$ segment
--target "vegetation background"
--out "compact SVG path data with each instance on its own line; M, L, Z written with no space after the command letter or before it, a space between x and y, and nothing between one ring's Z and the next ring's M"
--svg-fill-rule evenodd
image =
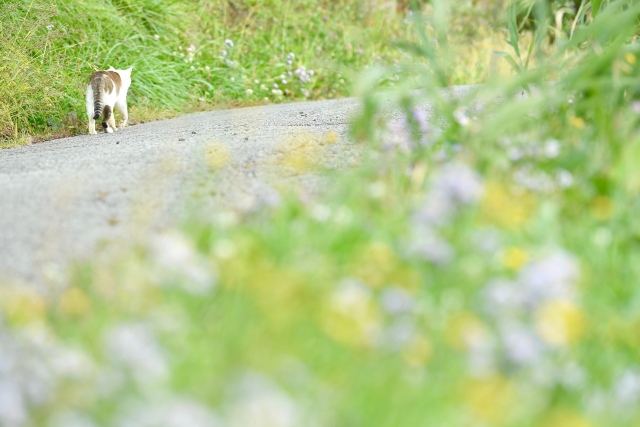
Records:
M473 3L433 0L414 13L395 15L395 3L367 13L370 2L104 2L63 2L30 15L37 3L11 2L2 16L3 30L16 40L2 50L16 59L0 70L13 69L16 103L2 103L9 134L48 128L47 116L64 122L67 113L82 109L82 96L51 95L67 86L81 95L83 75L118 58L139 68L139 86L132 101L139 118L183 112L194 98L207 105L255 103L337 96L348 93L348 84L355 80L365 107L353 128L363 152L359 166L335 174L335 187L313 199L282 193L278 202L244 211L212 212L209 220L193 220L111 260L96 259L52 280L44 289L10 281L0 289L0 425L229 426L503 426L544 427L637 426L640 421L640 220L640 174L639 29L640 3L630 1ZM376 93L393 89L404 118L390 121L377 113ZM469 82L486 82L466 99L450 99L442 87ZM85 18L112 6L111 27ZM436 120L428 121L419 106L426 96L435 104ZM126 28L116 41L105 42L113 28ZM93 22L90 32L68 22ZM16 96L26 87L39 97ZM221 163L210 179L225 170Z
M144 0L78 1L7 0L3 2L0 23L0 50L2 57L0 68L0 132L6 145L29 141L28 135L35 136L34 141L86 132L84 94L88 76L97 69L134 67L134 84L130 95L131 115L134 123L172 116L191 111L279 102L321 99L349 96L354 75L373 64L388 65L402 60L403 56L391 43L410 36L405 15L395 13L394 1L343 0L339 1L238 1L216 0L188 1ZM488 7L467 2L459 6L459 62L453 82L468 84L484 81L489 73L491 49L501 46L501 35L494 24L502 19L500 2L490 2ZM398 76L389 76L389 86L393 85Z

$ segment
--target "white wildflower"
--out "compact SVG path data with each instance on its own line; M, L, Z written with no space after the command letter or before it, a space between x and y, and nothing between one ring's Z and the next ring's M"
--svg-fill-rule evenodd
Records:
M605 227L600 227L594 231L592 236L592 240L594 244L600 247L604 247L608 246L611 242L613 238L612 234L609 228Z
M313 71L312 70L308 71L307 70L305 66L300 66L292 73L296 76L297 76L301 83L308 83L313 75Z
M418 125L420 132L424 133L428 132L432 130L432 128L428 121L428 116L426 110L418 108L412 108L412 117Z
M493 279L488 282L483 291L486 311L490 314L500 317L506 314L517 314L524 308L525 300L522 292L519 286L515 283L507 280L499 279Z
M200 295L209 292L214 286L217 280L217 277L213 267L199 254L194 250L189 241L181 235L177 233L166 232L151 238L150 247L151 254L159 268L163 270L167 270L178 275L179 284L187 292Z
M530 190L546 193L553 191L555 187L553 179L543 171L533 169L529 164L516 170L513 174L513 179L515 183Z
M454 162L444 165L433 181L433 187L436 191L445 193L450 199L465 205L476 203L482 197L483 185L481 178L477 172L461 162Z
M385 344L393 350L399 350L416 336L416 326L414 321L410 317L405 317L393 322L385 329L384 334Z
M55 414L49 421L46 427L97 427L97 425L88 415L78 412L69 411L66 411Z
M234 46L234 42L232 40L228 39L226 39L224 43L226 47L233 48Z
M517 147L511 147L507 152L507 157L513 162L514 162L518 161L524 158L525 154L525 153L521 148Z
M15 427L23 425L27 420L28 416L26 403L16 383L5 381L0 381L0 425L10 427Z
M502 244L501 237L500 233L494 229L481 229L473 232L472 240L475 246L481 251L485 252L489 254L494 254L498 252Z
M253 90L249 88L248 90L247 88L245 92L247 96L251 96L253 94Z
M406 291L400 288L394 287L388 287L383 290L380 297L382 306L388 314L398 314L408 312L412 310L415 304L415 299Z
M213 252L216 257L223 260L227 260L233 257L237 252L236 246L231 240L225 239L220 239L214 244L213 248Z
M587 375L584 368L583 368L574 361L573 361L564 366L561 369L560 378L560 382L565 388L575 390L580 390L584 388L586 380Z
M318 222L326 222L330 217L332 212L330 207L322 204L316 204L312 206L310 214L313 219Z
M262 203L267 206L276 206L280 204L282 200L280 193L271 186L266 185L260 190L259 197Z
M559 170L556 175L556 178L559 186L564 189L568 188L572 186L574 181L572 175L569 171L565 170Z
M452 218L456 208L454 203L448 195L441 191L430 191L426 195L422 204L414 215L414 220L420 222L424 222L431 225L443 225L449 222Z
M432 230L427 227L419 226L414 228L408 247L409 253L423 258L436 264L445 264L451 261L454 256L454 251L451 245L440 237Z
M544 147L544 151L545 155L549 158L555 158L559 155L560 151L560 144L558 140L554 139L550 139L545 142Z
M579 265L576 259L570 254L562 250L557 250L538 260L529 263L522 269L518 278L518 282L523 286L525 291L531 299L530 302L536 304L542 300L549 299L574 299L576 291L575 285L579 277L580 271Z
M354 217L353 213L349 207L342 205L337 208L333 219L335 223L341 226L345 226L349 225L352 221Z
M224 412L226 423L229 427L293 427L306 424L302 422L300 410L293 399L285 392L265 377L256 373L247 373L238 382L231 387L229 402Z
M462 126L468 126L472 120L468 117L466 109L461 107L459 107L454 111L453 115L455 120Z
M341 281L340 283L332 293L330 299L330 306L338 313L343 313L358 319L367 319L369 322L369 308L371 307L373 299L371 291L366 285L354 279L347 278ZM372 332L374 325L370 325Z
M113 327L106 332L104 338L105 349L110 360L127 368L131 374L139 383L147 384L166 379L168 369L164 354L148 326L142 323L125 323Z
M400 121L390 121L387 125L387 129L383 136L382 144L382 148L385 152L393 149L397 149L403 152L408 152L412 150L414 146L410 132L405 119Z
M387 194L387 189L385 183L381 181L377 181L368 185L367 190L368 195L373 199L380 199L385 196L386 192Z
M134 405L130 405L120 416L115 426L119 427L220 427L223 425L215 414L202 404L192 399L181 397L177 397L164 400Z
M514 325L510 325L503 328L502 334L502 338L507 358L512 362L519 365L531 365L537 362L544 352L544 346L537 337L534 332L522 326Z
M626 407L633 406L637 407L640 403L640 369L626 369L613 385L613 394L618 404Z

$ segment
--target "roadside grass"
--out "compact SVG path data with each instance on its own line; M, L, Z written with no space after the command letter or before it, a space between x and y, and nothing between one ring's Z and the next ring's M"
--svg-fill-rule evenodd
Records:
M21 282L0 287L0 342L6 351L0 365L5 395L20 403L1 413L15 425L60 425L173 426L188 418L193 426L476 426L557 427L636 426L640 420L640 294L639 207L640 203L640 109L638 23L640 4L622 1L586 3L586 13L576 20L575 31L556 33L556 48L547 46L546 32L521 34L514 9L508 9L504 32L510 45L500 49L517 70L512 77L494 78L467 99L441 97L442 87L456 77L446 56L450 19L443 0L416 18L426 30L400 46L416 59L360 75L360 81L380 81L362 94L370 106L353 131L362 138L363 157L358 167L336 173L335 186L312 200L294 193L240 209L211 212L209 219L191 220L178 230L168 230L115 260L99 260L74 268L68 277L53 275L47 292L39 293ZM397 72L401 77L397 97L405 118L381 123L374 97ZM426 120L416 88L436 103L436 117ZM550 14L535 10L537 22L553 23ZM514 99L511 94L529 91L531 96ZM478 102L502 96L502 103Z
M350 95L352 84L362 70L375 66L380 67L402 62L407 56L392 45L395 40L407 40L413 35L411 20L383 7L355 0L334 1L312 0L298 1L240 2L223 0L182 2L178 1L134 0L102 2L61 0L52 4L39 0L11 0L4 2L0 24L3 64L0 68L0 79L9 83L0 87L0 129L4 139L15 139L20 132L35 136L34 141L85 133L84 91L87 78L95 69L134 67L133 84L128 100L133 124L195 111L283 102L336 98ZM491 72L491 48L500 45L502 34L493 26L492 9L463 5L457 8L455 28L451 35L457 65L452 82L469 84L484 81ZM397 84L400 75L391 73L384 82L390 88ZM506 65L493 60L494 70Z

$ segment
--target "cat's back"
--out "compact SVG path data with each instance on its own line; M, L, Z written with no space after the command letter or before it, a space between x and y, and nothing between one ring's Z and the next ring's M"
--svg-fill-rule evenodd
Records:
M113 71L97 71L90 75L88 84L95 90L99 90L101 89L108 93L115 91L119 93L122 86L122 81L119 74Z

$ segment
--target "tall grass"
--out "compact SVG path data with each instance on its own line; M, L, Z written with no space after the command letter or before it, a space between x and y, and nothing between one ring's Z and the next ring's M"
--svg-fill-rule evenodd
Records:
M30 81L29 86L16 82L16 88L0 87L5 110L0 127L15 135L18 131L43 134L84 132L83 86L91 72L97 69L134 67L133 84L130 99L133 122L200 109L345 96L349 91L351 73L373 63L391 62L398 57L386 42L405 33L401 18L370 19L361 1L275 1L263 2L218 0L193 2L144 0L101 1L93 0L82 2L63 0L51 4L40 0L9 0L2 5L3 53L7 59L2 79L13 83L15 73ZM41 92L31 92L33 85Z
M2 18L0 22L0 78L2 82L0 90L0 138L7 137L17 138L20 132L28 130L30 120L35 120L42 111L54 111L59 87L55 82L61 78L66 63L56 55L54 44L59 35L50 25L55 15L55 8L34 2L27 3L9 3L2 6Z

